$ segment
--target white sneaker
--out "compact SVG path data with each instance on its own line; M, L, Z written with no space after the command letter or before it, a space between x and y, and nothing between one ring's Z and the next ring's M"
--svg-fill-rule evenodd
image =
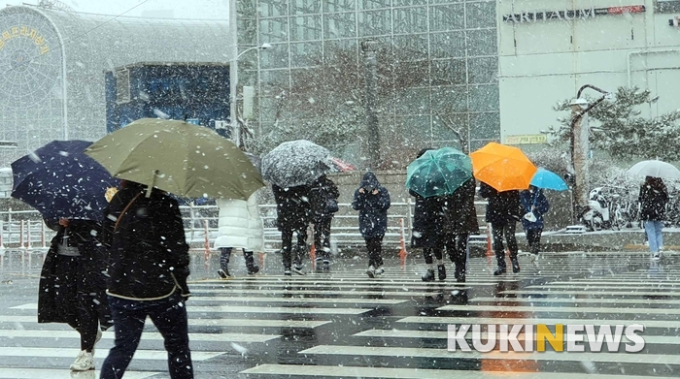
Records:
M369 277L370 278L374 278L376 273L374 266L371 265L366 272L366 273Z
M80 351L74 362L70 365L70 369L74 371L83 371L94 370L93 353L84 350Z
M661 257L659 252L655 252L654 254L653 252L652 259L655 260L660 260Z
M381 275L384 274L385 271L383 267L382 266L378 267L375 271L375 275L376 277Z

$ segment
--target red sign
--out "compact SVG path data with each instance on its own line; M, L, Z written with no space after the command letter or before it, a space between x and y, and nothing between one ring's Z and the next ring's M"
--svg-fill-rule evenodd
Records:
M643 13L645 12L645 8L642 4L637 6L627 6L615 7L611 7L606 10L608 10L607 14L613 14L634 13Z

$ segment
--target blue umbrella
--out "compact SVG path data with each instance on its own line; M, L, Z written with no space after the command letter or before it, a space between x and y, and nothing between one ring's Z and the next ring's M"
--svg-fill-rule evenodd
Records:
M54 141L19 159L12 163L13 177L14 181L11 196L26 203L39 211L45 219L56 219L60 218L100 220L107 203L105 196L106 190L111 187L117 187L119 180L112 178L108 171L93 159L84 154L84 150L92 143L75 139L70 141Z
M569 188L562 178L561 178L556 174L546 169L542 168L538 168L530 183L532 185L539 188L560 191L568 190Z
M415 192L424 197L429 197L449 195L453 194L455 191L472 177L472 163L470 157L458 150L449 147L445 147L437 150L429 150L408 165L407 172L406 188Z

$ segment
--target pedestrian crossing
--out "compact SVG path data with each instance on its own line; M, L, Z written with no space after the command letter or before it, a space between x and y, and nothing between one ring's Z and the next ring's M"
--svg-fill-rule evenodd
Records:
M413 265L390 266L386 275L376 279L368 279L361 268L343 268L328 274L311 273L305 276L285 277L272 272L226 280L195 280L190 283L193 295L187 303L190 337L197 378L243 377L248 378L447 378L453 377L486 379L506 376L525 379L583 379L672 378L680 374L680 357L676 353L680 340L680 271L671 262L654 267L645 256L628 256L623 260L597 256L567 255L555 259L545 258L536 266L522 256L522 273L493 277L487 258L472 259L466 284L457 283L451 278L443 282L423 283L419 277L425 267ZM476 324L554 325L644 325L645 348L641 353L547 352L536 353L464 352L447 350L448 325ZM35 287L25 289L30 294L5 303L0 312L0 378L97 378L98 371L72 376L67 368L78 352L79 334L63 324L37 324ZM167 360L162 337L148 319L141 344L125 378L167 378ZM114 333L107 330L97 346L95 361L98 370L113 343ZM483 340L490 336L487 331L482 331ZM622 343L631 341L623 336Z

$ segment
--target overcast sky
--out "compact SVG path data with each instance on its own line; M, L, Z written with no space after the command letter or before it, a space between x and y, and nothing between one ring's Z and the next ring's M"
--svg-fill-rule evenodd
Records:
M115 0L61 0L61 2L69 6L78 12L118 15L138 5L138 7L125 14L127 16L166 17L200 19L221 19L228 20L228 16L229 0ZM39 0L1 0L0 9L6 5L21 5L22 3L33 4L38 4Z

